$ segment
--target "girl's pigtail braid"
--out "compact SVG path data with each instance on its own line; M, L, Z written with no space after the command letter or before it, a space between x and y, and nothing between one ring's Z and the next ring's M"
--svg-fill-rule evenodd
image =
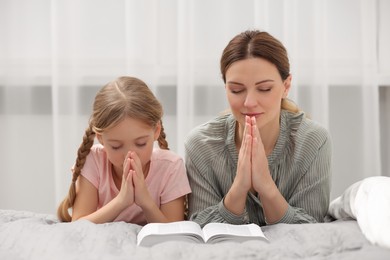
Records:
M94 142L94 138L95 134L90 125L86 130L83 139L83 141L78 150L78 154L74 168L72 169L73 173L72 180L67 197L62 201L57 211L57 214L60 220L66 222L70 222L72 219L68 211L68 209L73 207L76 196L76 182L78 178L85 163L87 155L88 155L92 146Z
M161 125L161 129L160 134L157 140L160 148L162 149L169 150L168 143L166 140L166 134L165 134L163 125L162 121L160 121Z

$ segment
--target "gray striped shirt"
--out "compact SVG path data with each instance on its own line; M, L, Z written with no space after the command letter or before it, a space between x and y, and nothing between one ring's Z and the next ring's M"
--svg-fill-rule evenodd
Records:
M276 186L289 204L286 214L277 223L305 223L322 222L328 210L330 195L331 171L331 152L332 148L330 135L326 129L304 116L303 112L294 114L285 110L281 110L280 133L274 149L268 157L269 169ZM187 172L192 192L189 196L189 218L203 226L210 222L222 222L235 224L254 223L261 225L266 224L260 200L254 194L248 193L245 212L241 215L236 215L230 212L224 207L223 200L232 185L237 169L238 153L235 143L235 133L236 121L232 114L227 114L214 119L193 129L189 134L185 142L185 157Z

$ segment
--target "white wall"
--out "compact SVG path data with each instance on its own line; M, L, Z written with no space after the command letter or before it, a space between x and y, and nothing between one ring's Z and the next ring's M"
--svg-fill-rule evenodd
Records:
M334 146L334 169L332 199L354 182L368 176L380 174L390 176L390 49L390 17L390 1L383 0L371 1L360 0L300 1L223 1L173 1L116 1L94 0L75 1L25 0L1 0L0 8L0 208L54 213L59 200L66 193L70 180L70 171L87 122L93 97L100 86L117 76L130 73L146 80L165 106L164 123L172 150L183 153L182 140L188 129L213 117L227 107L219 71L219 57L228 40L239 31L259 26L270 31L285 43L291 58L294 88L293 97L313 118L328 127L332 135ZM375 151L378 141L381 145L378 155L369 155L382 161L367 160L367 152ZM378 52L376 62L372 65L372 52ZM379 35L371 41L362 41L362 37L371 37ZM373 99L378 106L367 106ZM371 12L366 9L377 8Z

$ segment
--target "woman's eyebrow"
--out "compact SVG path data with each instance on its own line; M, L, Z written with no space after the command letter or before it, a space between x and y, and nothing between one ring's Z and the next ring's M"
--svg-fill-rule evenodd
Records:
M258 85L264 83L270 82L274 82L274 80L270 79L265 79L267 80L263 80L255 83L255 85Z
M233 81L229 81L226 83L230 84L234 84L243 86L244 84L237 82Z
M262 80L258 82L255 83L255 85L258 85L264 83L270 82L274 82L274 80L270 79L265 79L267 80ZM229 81L226 83L230 84L234 84L244 86L244 84L237 82L233 81Z

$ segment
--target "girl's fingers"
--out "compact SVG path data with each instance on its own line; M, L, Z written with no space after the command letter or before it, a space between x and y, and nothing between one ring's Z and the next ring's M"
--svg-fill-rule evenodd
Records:
M132 167L133 171L134 169L135 171L138 176L142 175L143 176L142 164L138 156L135 152L132 152L130 156L130 163Z
M132 180L132 177L134 170L129 170L128 176L127 174L125 181L126 179L126 182L130 182L128 181Z
M130 160L129 158L126 158L124 162L123 176L122 179L125 180L126 180L129 174Z
M132 169L133 169L135 175L139 177L139 176L143 175L142 167L141 167L136 163L134 159L130 159L130 164L132 165Z
M135 172L134 170L130 170L128 175L126 179L126 182L131 186L129 187L133 187L134 186L134 182L133 177L134 179Z
M136 163L139 165L141 165L141 162L138 156L135 152L133 152L130 154L130 158L132 158L135 162Z

